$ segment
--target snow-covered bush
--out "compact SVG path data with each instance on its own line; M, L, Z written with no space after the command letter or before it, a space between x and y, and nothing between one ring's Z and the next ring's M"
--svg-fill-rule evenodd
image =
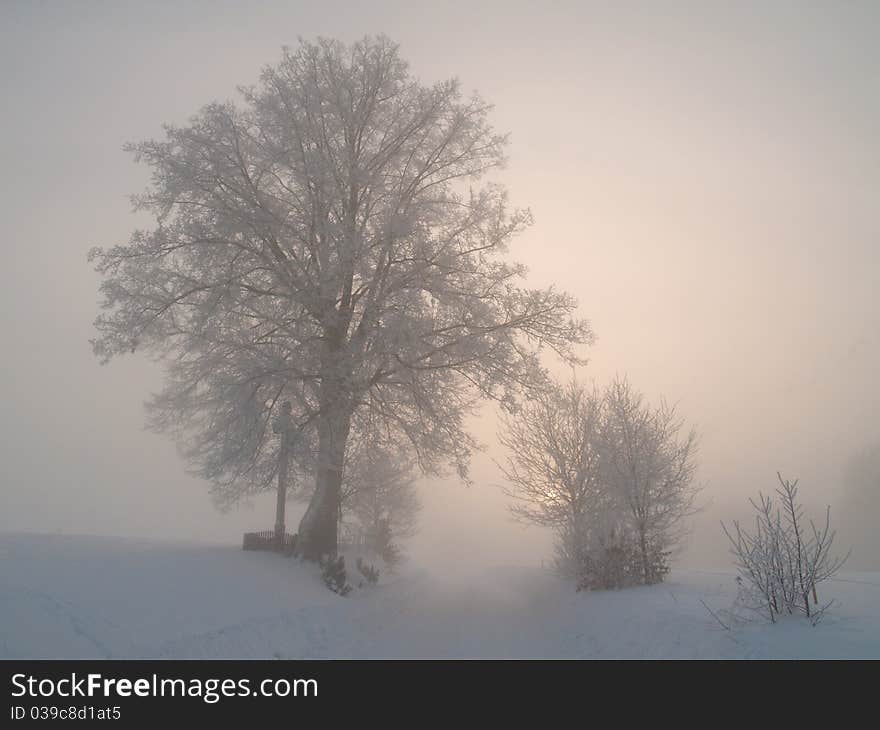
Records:
M802 506L798 502L797 481L785 480L777 473L780 485L776 490L781 506L775 507L772 497L759 494L759 499L749 501L756 512L754 533L747 531L735 520L730 530L723 522L722 527L730 542L738 571L737 582L740 586L737 604L774 622L780 614L803 614L815 624L834 600L819 602L818 585L834 575L848 558L849 553L841 558L830 554L836 532L830 528L830 506L826 510L824 525L820 529L810 520L808 530Z
M587 525L575 526L569 525L560 530L555 550L555 564L559 573L576 581L577 590L615 589L644 583L644 564L639 545L632 533L623 526L615 525L609 528L592 529ZM653 582L660 582L668 571L668 553L657 546L649 545L647 550L649 571Z
M352 588L347 582L347 574L344 556L339 555L337 559L330 556L325 556L321 561L322 575L322 579L329 589L338 594L344 596L351 592Z

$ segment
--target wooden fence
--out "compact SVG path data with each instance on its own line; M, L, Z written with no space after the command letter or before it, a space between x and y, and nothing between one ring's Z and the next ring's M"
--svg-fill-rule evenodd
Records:
M281 537L280 542L276 536L274 530L269 530L260 532L245 533L243 539L243 550L270 551L280 552L286 554L293 554L296 544L296 534L292 535L288 533L284 533Z

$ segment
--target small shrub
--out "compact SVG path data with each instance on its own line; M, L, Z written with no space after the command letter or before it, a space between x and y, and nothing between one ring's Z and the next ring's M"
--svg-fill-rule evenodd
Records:
M817 585L836 574L849 556L849 552L842 558L830 555L836 532L830 529L830 507L826 509L824 526L820 529L811 521L807 527L803 509L797 499L797 480L790 482L777 474L780 485L776 491L782 507L776 508L771 497L760 494L758 501L749 500L756 512L754 533L746 530L735 520L732 530L722 526L730 542L738 571L737 582L739 589L737 604L774 622L780 614L803 614L815 625L834 600L819 604Z
M358 557L356 565L360 574L364 577L368 584L374 585L378 583L380 571L371 564L365 563L362 558Z
M347 582L347 575L345 565L344 556L340 555L337 559L329 556L321 560L322 574L322 579L329 589L342 596L346 596L353 589Z
M642 584L661 582L669 570L668 559L669 552L653 541L646 541L645 558L638 540L625 525L616 525L607 530L581 525L576 527L569 526L561 531L556 548L556 567L563 576L576 580L576 591L617 589Z

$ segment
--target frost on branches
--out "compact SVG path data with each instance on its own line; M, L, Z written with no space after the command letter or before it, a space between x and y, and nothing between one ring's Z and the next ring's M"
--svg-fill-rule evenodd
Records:
M668 571L668 560L685 534L685 520L693 513L697 490L693 484L696 450L696 432L683 430L683 423L669 406L651 407L626 379L616 379L604 392L590 391L575 382L548 388L542 398L530 401L521 411L506 419L499 439L511 451L504 472L510 486L507 493L514 499L513 513L525 521L552 527L557 531L556 563L562 573L577 580L579 589L616 587L660 582Z
M571 364L579 361L575 347L592 339L587 323L575 317L576 301L566 293L522 287L523 267L504 258L510 240L532 223L529 211L509 207L504 187L483 181L504 162L506 139L488 124L489 105L477 96L465 97L455 80L425 86L410 74L394 43L380 36L348 46L331 40L304 42L262 73L258 84L241 90L241 103L208 103L185 126L166 126L164 138L130 145L128 149L152 170L152 185L134 201L138 210L153 215L153 228L135 231L127 243L90 252L102 281L103 302L92 347L102 361L141 349L165 363L165 386L152 401L150 425L175 437L195 472L211 482L216 502L225 507L272 487L278 471L279 438L270 427L284 402L290 400L289 473L292 488L312 483L309 506L299 526L297 548L309 559L336 554L346 448L351 435L367 431L389 450L403 444L429 473L450 462L464 478L475 442L463 423L481 397L510 404L545 380L538 353L547 348Z
M754 532L748 532L735 520L732 529L721 523L730 543L738 571L739 605L774 622L782 614L802 614L816 624L834 600L820 601L818 586L837 572L849 556L837 557L830 553L836 533L830 528L830 506L826 510L824 525L819 527L804 518L804 512L797 500L797 481L785 480L777 473L780 486L775 490L781 506L775 507L772 497L760 494L758 501L749 500L756 513Z

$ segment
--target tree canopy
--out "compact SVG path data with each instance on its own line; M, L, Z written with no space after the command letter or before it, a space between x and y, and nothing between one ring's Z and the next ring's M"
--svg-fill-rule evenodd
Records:
M511 208L504 188L483 178L503 164L507 140L488 123L489 105L478 96L465 97L455 79L426 86L411 75L395 44L382 36L347 45L324 39L284 50L281 62L263 70L258 85L241 89L240 103L208 103L184 126L165 126L165 138L127 146L152 172L152 185L134 200L137 209L152 214L156 226L134 232L128 242L89 254L101 276L102 307L92 348L102 361L141 349L166 363L165 387L151 402L151 426L174 433L195 471L212 483L216 498L224 505L271 486L277 442L269 424L285 399L291 401L299 436L295 450L301 473L315 473L316 489L300 531L312 556L334 551L341 474L350 429L367 429L393 445L405 442L426 470L450 461L464 475L474 443L463 422L480 397L508 402L543 381L540 352L547 347L569 362L578 361L576 346L592 339L588 323L576 316L576 300L560 291L522 287L523 267L504 258L510 240L531 223L530 211Z

